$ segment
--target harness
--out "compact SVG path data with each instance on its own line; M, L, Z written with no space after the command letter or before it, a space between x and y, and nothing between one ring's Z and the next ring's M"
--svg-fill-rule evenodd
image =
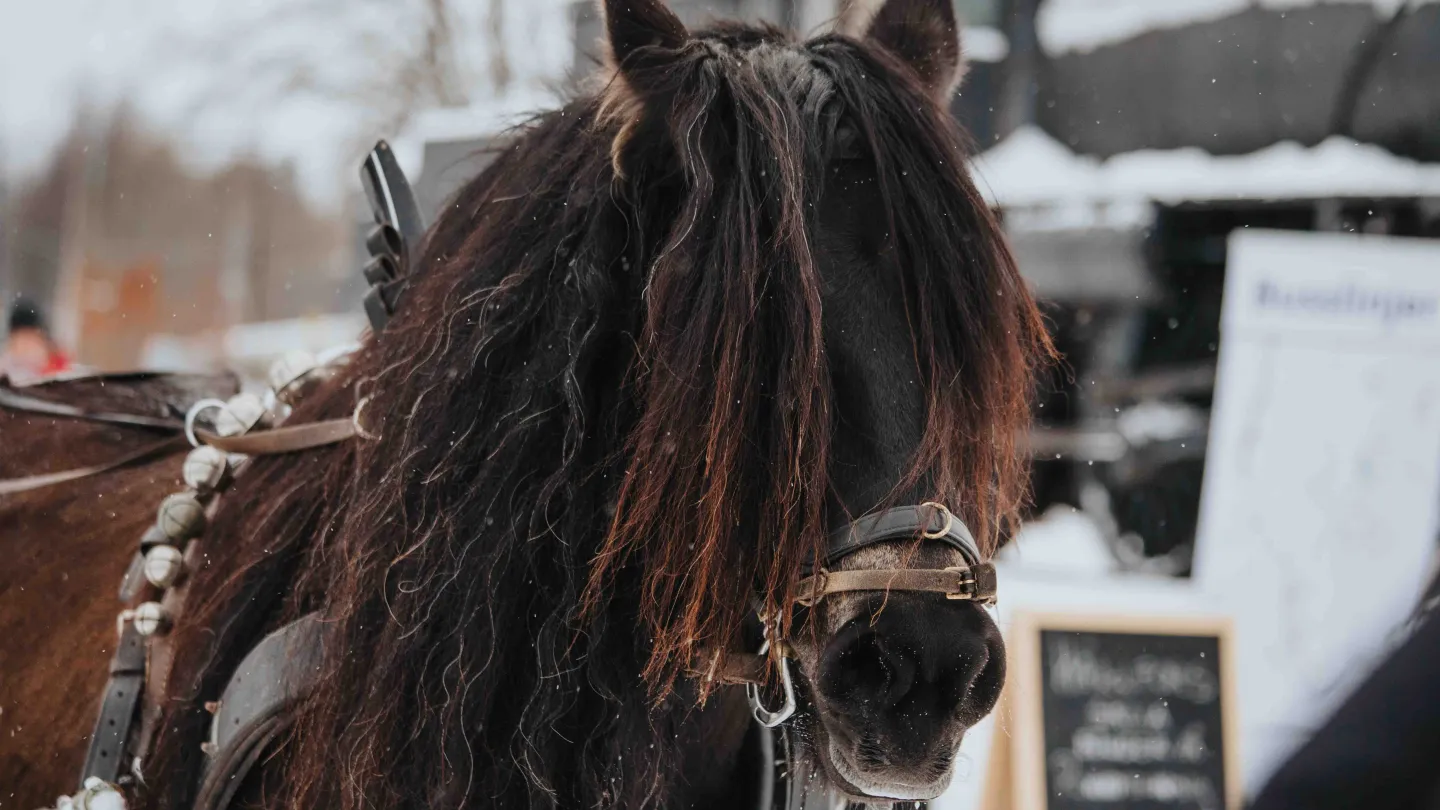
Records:
M165 430L173 435L107 464L0 482L0 495L24 492L105 473L192 445L182 468L187 490L165 497L121 586L121 601L136 604L118 614L118 644L76 796L60 798L56 810L113 810L124 807L120 790L139 779L165 694L171 654L167 632L185 604L187 573L199 564L204 528L221 495L252 456L301 452L347 441L374 439L363 426L364 397L350 418L280 426L287 409L332 372L330 364L292 353L281 360L270 372L271 390L265 398L243 393L226 400L204 399L192 405L184 421L82 411L0 384L0 408ZM822 565L804 572L796 603L809 607L834 594L862 591L907 591L945 594L946 598L994 604L997 578L967 527L942 504L930 502L891 508L859 518L831 533ZM319 614L308 614L271 632L244 657L217 699L205 705L213 716L208 740L202 745L207 755L194 810L226 810L248 776L294 722L294 707L313 686L331 628ZM745 686L755 725L751 732L762 762L756 801L761 810L829 810L834 801L812 764L795 755L795 740L785 723L797 709L787 642L770 638L771 628L761 618L766 635L757 653L729 653L725 667L714 664L723 656L705 655L712 665L691 667L693 677ZM410 188L384 141L367 156L361 175L376 223L366 242L372 256L363 273L371 285L364 302L374 333L378 334L393 313L423 230ZM878 544L909 539L945 544L959 552L964 564L938 569L831 570L850 555ZM782 706L771 710L760 697L773 641L778 650Z

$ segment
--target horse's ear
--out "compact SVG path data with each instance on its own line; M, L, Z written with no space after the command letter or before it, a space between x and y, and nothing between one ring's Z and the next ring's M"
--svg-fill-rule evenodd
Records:
M962 58L956 18L951 0L886 0L870 23L866 36L890 51L912 68L930 95L943 106L948 106L950 97L963 79L965 68Z
M605 19L612 66L623 74L640 67L637 63L645 60L641 49L656 47L671 50L681 48L689 38L689 33L681 21L659 0L600 0L601 10Z

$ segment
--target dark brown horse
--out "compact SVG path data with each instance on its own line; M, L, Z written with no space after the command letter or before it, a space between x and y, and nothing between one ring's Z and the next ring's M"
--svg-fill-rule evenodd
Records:
M744 696L689 674L697 659L755 648L754 614L793 643L801 705L792 728L828 782L858 801L925 800L945 789L962 734L995 704L1005 668L996 627L980 607L934 594L861 592L829 598L810 611L794 606L804 569L822 559L828 530L885 504L945 501L991 553L1025 492L1014 438L1025 425L1032 366L1050 351L1038 316L993 218L965 172L966 142L945 109L963 69L949 0L887 0L863 37L825 36L801 44L768 27L719 26L691 33L656 0L607 0L613 71L602 89L524 126L490 168L460 191L434 226L394 320L291 417L296 423L350 414L364 395L366 427L377 436L305 454L257 458L226 495L203 538L206 565L191 574L189 603L171 633L177 654L158 740L144 762L143 805L183 809L193 798L210 717L205 709L261 634L305 612L318 611L330 626L319 677L285 746L246 790L247 802L266 807L731 807L752 802ZM843 569L957 565L958 551L903 540L847 556ZM10 663L42 706L92 705L93 696L34 687L49 674ZM135 501L156 503L170 484L142 471L109 477ZM94 520L84 530L123 546L141 527ZM87 584L75 603L109 598L109 578ZM75 542L32 522L26 543ZM5 610L45 610L52 600L6 598ZM103 652L76 649L76 667L101 666ZM68 788L61 768L45 794Z

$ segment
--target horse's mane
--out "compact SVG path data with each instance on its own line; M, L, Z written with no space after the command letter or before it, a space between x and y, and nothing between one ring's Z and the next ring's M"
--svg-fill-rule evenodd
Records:
M836 97L872 148L879 185L878 207L898 247L886 258L909 300L915 370L930 396L925 434L911 476L954 505L990 548L1023 497L1023 470L1013 444L1026 419L1030 368L1046 338L996 224L962 168L962 136L886 52L840 36L811 42L808 57L823 70L757 71L756 61L793 59L770 29L723 28L692 44L660 76L665 104L644 103L644 89L620 79L522 127L489 168L463 188L439 216L395 320L355 356L347 370L294 415L295 422L350 413L358 396L370 396L363 419L380 438L303 456L255 459L203 537L209 565L195 574L191 603L174 631L180 652L154 773L193 767L207 715L201 709L265 626L315 608L333 625L320 681L290 745L287 783L293 805L379 808L472 802L509 806L642 806L664 795L668 744L681 708L698 696L679 676L701 647L731 647L754 594L785 627L799 570L822 549L833 400L821 340L820 284L807 236L825 136L823 102ZM771 86L778 74L807 88ZM184 786L159 801L184 803Z

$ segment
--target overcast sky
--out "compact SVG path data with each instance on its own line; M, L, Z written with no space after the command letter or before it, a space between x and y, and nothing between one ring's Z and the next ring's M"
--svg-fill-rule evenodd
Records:
M301 65L321 83L361 91L387 70L385 61L358 44L365 38L397 51L419 34L417 0L141 0L0 0L0 165L10 177L25 176L40 167L69 129L81 105L108 107L124 98L147 126L173 138L185 159L200 168L213 167L245 152L273 162L291 161L313 196L329 199L352 174L347 148L357 141L395 133L373 132L375 111L358 98L278 93L265 78L265 65ZM511 0L506 25L518 87L551 80L568 65L571 47L563 0ZM484 81L483 36L460 47L461 68L478 88ZM476 0L455 0L456 30L483 31L485 4Z

